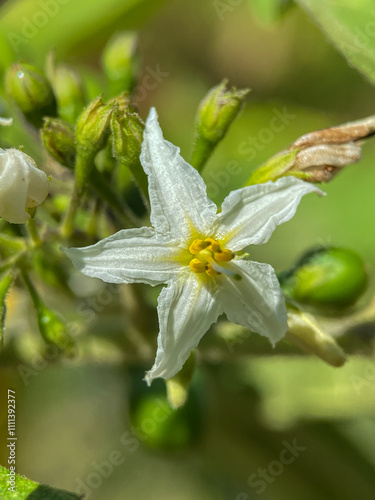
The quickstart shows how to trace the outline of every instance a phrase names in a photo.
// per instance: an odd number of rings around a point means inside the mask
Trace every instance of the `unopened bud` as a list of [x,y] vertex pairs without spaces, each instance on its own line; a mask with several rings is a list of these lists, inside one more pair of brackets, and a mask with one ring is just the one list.
[[139,68],[139,60],[137,52],[138,42],[138,38],[136,32],[124,31],[114,35],[109,41],[103,53],[102,60],[103,67],[110,84],[112,95],[128,90],[132,90],[135,84]]
[[233,89],[227,90],[227,82],[225,79],[221,84],[211,89],[200,105],[198,111],[196,129],[196,142],[192,160],[192,164],[200,171],[216,146],[224,137],[232,123],[238,115],[244,103],[245,98],[249,91],[248,89],[240,90]]
[[144,123],[137,113],[127,113],[123,115],[120,113],[114,113],[112,117],[111,126],[113,138],[113,150],[116,157],[121,163],[130,169],[143,194],[147,197],[148,193],[148,188],[147,177],[140,163],[140,156],[142,143],[143,139]]
[[15,102],[21,110],[31,122],[36,123],[45,115],[55,115],[55,101],[51,86],[47,79],[41,71],[31,65],[24,63],[13,64],[6,72],[5,81],[6,91]]
[[95,156],[105,145],[110,131],[109,126],[114,106],[113,104],[104,105],[101,96],[99,96],[90,103],[88,107],[84,109],[77,121],[76,130],[77,154],[78,154],[75,173],[76,177],[76,185],[79,190],[85,186],[90,176],[93,166],[93,160]]
[[119,116],[117,113],[112,116],[111,126],[113,137],[113,144],[114,152],[118,160],[131,167],[133,165],[137,167],[140,166],[140,158],[141,147],[143,139],[144,123],[137,113]]
[[333,311],[351,306],[357,301],[367,286],[368,276],[363,262],[359,255],[352,250],[334,247],[324,247],[308,251],[291,270],[283,273],[279,277],[282,288],[286,296],[302,304],[306,304],[325,311]]
[[72,338],[68,332],[63,321],[59,319],[57,315],[42,304],[41,303],[37,309],[37,319],[40,333],[46,343],[54,345],[63,353],[68,357],[73,357],[75,353],[75,346]]
[[54,65],[53,58],[50,63],[50,69],[49,74],[55,96],[57,103],[59,117],[71,123],[75,123],[86,103],[83,82],[81,77],[77,70],[65,64]]
[[136,108],[133,103],[133,101],[131,95],[128,91],[124,91],[126,92],[123,92],[117,96],[108,101],[108,104],[112,104],[117,107],[118,115],[120,116],[124,115],[126,113],[135,113],[137,112]]
[[43,144],[47,151],[58,163],[71,169],[74,169],[76,154],[76,149],[74,127],[68,123],[58,118],[45,118],[43,127],[41,130],[41,136]]
[[183,406],[186,402],[188,397],[189,389],[191,383],[195,368],[195,356],[193,350],[188,359],[178,374],[171,378],[166,381],[167,395],[168,400],[172,408],[176,409]]
[[11,223],[20,224],[26,223],[30,216],[27,210],[35,208],[43,202],[47,196],[49,187],[47,176],[42,170],[38,169],[33,159],[24,153],[16,149],[0,149],[0,216]]

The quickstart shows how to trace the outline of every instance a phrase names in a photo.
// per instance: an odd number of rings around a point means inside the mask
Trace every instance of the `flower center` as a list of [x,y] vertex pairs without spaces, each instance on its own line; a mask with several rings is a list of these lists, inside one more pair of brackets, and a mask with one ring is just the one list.
[[205,240],[197,239],[193,241],[189,248],[189,252],[195,257],[190,260],[189,266],[193,272],[198,274],[205,273],[209,276],[217,276],[223,274],[225,274],[235,279],[241,279],[239,275],[234,273],[229,269],[223,266],[222,263],[226,263],[232,260],[235,255],[230,249],[222,249],[219,242],[211,238],[206,238]]

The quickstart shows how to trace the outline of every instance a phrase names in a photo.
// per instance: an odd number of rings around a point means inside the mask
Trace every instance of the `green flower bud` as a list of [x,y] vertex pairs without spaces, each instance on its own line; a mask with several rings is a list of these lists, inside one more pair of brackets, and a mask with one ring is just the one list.
[[117,106],[118,111],[118,115],[121,116],[126,113],[135,113],[137,112],[136,108],[133,104],[132,98],[130,92],[126,91],[120,94],[109,101],[108,100],[108,104],[112,104],[116,106]]
[[174,411],[170,406],[167,399],[161,390],[137,395],[136,400],[131,401],[130,413],[132,429],[144,444],[152,448],[166,450],[179,449],[187,446],[199,436],[201,423],[201,408],[196,394],[192,393],[186,405]]
[[53,75],[51,79],[54,92],[56,97],[58,109],[58,113],[61,118],[74,124],[86,103],[85,95],[82,78],[76,70],[67,65],[60,64],[56,66],[53,71]]
[[71,169],[74,169],[76,154],[76,149],[74,127],[68,123],[58,118],[45,118],[43,127],[41,130],[41,136],[44,146],[49,154],[59,163]]
[[76,137],[78,153],[83,156],[90,156],[95,155],[98,151],[104,147],[109,134],[109,125],[113,110],[114,104],[104,104],[100,95],[85,108],[79,117],[76,126]]
[[36,309],[38,326],[41,336],[47,344],[55,345],[60,352],[65,354],[68,357],[73,357],[75,353],[74,344],[73,340],[69,334],[63,321],[61,321],[57,315],[46,307],[38,293],[25,269],[21,269],[21,274],[24,282]]
[[191,163],[200,171],[216,146],[224,137],[232,123],[238,115],[244,103],[245,98],[249,91],[248,89],[240,90],[233,89],[227,90],[227,80],[224,80],[222,83],[211,89],[200,105],[198,111],[196,129],[196,142]]
[[167,397],[170,404],[172,408],[176,409],[182,407],[186,403],[188,396],[189,392],[189,388],[191,383],[195,368],[195,356],[193,350],[188,359],[185,363],[180,372],[170,379],[166,380],[167,393]]
[[130,90],[134,87],[139,68],[139,60],[137,52],[138,42],[138,38],[136,32],[124,31],[114,35],[109,41],[103,53],[102,60],[102,64],[107,77],[109,81],[112,95],[122,92],[126,90]]
[[282,288],[286,296],[300,303],[323,309],[332,310],[345,308],[354,304],[365,290],[368,280],[368,276],[363,262],[359,255],[351,250],[334,247],[324,247],[308,251],[291,270],[283,273],[279,277]]
[[18,63],[12,65],[6,73],[5,80],[5,85],[6,91],[30,121],[36,124],[43,116],[55,114],[55,101],[51,86],[43,73],[36,68],[26,63]]
[[88,107],[84,109],[78,119],[76,127],[77,159],[75,171],[77,194],[86,186],[93,169],[95,156],[101,149],[105,147],[110,131],[109,126],[114,107],[114,103],[105,105],[102,100],[101,95],[90,103]]
[[59,319],[57,315],[42,304],[37,307],[37,317],[39,330],[46,343],[54,345],[63,353],[68,357],[73,357],[75,354],[75,346],[72,338],[67,331],[65,324]]
[[132,114],[128,113],[124,115],[114,113],[112,117],[111,126],[113,137],[113,148],[117,159],[131,168],[131,170],[134,165],[137,169],[141,164],[139,158],[143,139],[144,123],[137,113]]
[[113,150],[116,157],[121,163],[130,169],[144,196],[147,198],[148,194],[148,184],[147,177],[141,165],[140,160],[141,147],[143,139],[144,124],[137,113],[114,113],[111,122],[111,127],[113,138]]

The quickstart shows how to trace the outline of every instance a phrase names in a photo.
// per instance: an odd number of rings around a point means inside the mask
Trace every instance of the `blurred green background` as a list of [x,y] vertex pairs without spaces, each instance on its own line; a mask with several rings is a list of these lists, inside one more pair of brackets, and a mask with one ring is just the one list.
[[[241,344],[228,352],[227,360],[220,364],[213,353],[200,362],[187,410],[158,422],[151,415],[164,396],[162,384],[149,393],[143,382],[143,367],[132,367],[119,346],[118,353],[108,341],[126,327],[126,318],[112,318],[110,308],[104,308],[101,321],[88,297],[95,301],[102,285],[85,283],[86,289],[77,307],[93,316],[82,335],[96,335],[100,341],[91,361],[51,362],[28,371],[6,359],[0,369],[1,390],[13,385],[17,391],[18,472],[40,482],[77,492],[84,487],[92,500],[152,499],[195,500],[304,499],[373,500],[375,492],[375,362],[365,357],[352,357],[342,369],[327,367],[319,360],[269,351],[269,356],[240,358]],[[226,77],[236,87],[250,87],[252,91],[241,115],[203,172],[210,196],[218,203],[233,189],[240,187],[254,168],[306,132],[372,115],[375,105],[375,88],[350,66],[300,7],[285,1],[280,15],[270,7],[277,2],[246,1],[176,0],[63,0],[15,0],[2,3],[0,14],[0,50],[1,74],[10,62],[22,59],[43,66],[46,54],[55,47],[57,59],[75,65],[85,76],[90,96],[100,92],[100,54],[109,37],[119,29],[139,29],[142,66],[138,104],[144,119],[151,105],[157,108],[165,137],[180,148],[187,161],[191,155],[196,108],[208,89]],[[364,258],[372,275],[375,263],[375,234],[374,229],[375,141],[370,139],[364,147],[361,163],[349,167],[324,189],[329,195],[320,200],[313,196],[305,198],[293,220],[277,229],[269,243],[254,250],[252,258],[271,263],[278,271],[290,266],[302,251],[317,244],[332,244],[352,248]],[[12,294],[6,337],[26,335],[36,327],[27,316],[28,307],[21,295]],[[38,154],[33,138],[16,125],[14,130],[2,130],[3,142],[17,146],[24,143],[26,152]],[[290,464],[280,463],[281,452],[295,440],[302,449]],[[282,113],[286,124],[270,138],[269,129],[272,116]],[[121,454],[112,469],[105,466],[114,450]],[[137,437],[133,426],[147,427],[151,435]],[[156,84],[149,90],[142,92],[150,74]],[[258,141],[255,149],[245,145],[250,136]],[[268,470],[268,478],[259,480],[259,469]],[[362,335],[374,335],[372,324]],[[5,464],[5,450],[1,448],[0,463]],[[5,413],[0,413],[1,425],[5,427]]]

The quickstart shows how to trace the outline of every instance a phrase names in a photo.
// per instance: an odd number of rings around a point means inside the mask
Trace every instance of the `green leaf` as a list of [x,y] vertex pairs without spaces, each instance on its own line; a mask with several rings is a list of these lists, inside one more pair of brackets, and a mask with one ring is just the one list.
[[373,0],[359,0],[355,2],[352,0],[296,0],[299,5],[306,10],[308,14],[312,17],[326,35],[346,58],[351,66],[355,67],[369,79],[371,83],[375,83],[375,5]]
[[62,490],[55,489],[45,485],[41,485],[24,477],[17,474],[15,476],[15,481],[14,492],[9,489],[12,485],[10,481],[11,478],[9,469],[0,466],[0,496],[1,500],[78,500],[84,497],[82,496]]

